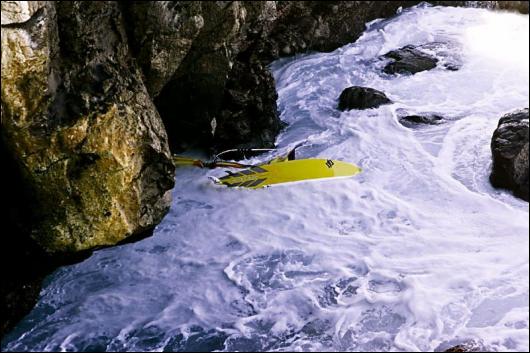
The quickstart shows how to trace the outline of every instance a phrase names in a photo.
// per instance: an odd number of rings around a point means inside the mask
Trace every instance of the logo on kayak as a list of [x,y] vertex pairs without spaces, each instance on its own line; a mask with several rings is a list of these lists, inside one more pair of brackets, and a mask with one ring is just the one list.
[[327,160],[326,162],[326,166],[329,168],[331,168],[334,164],[335,163],[331,160]]

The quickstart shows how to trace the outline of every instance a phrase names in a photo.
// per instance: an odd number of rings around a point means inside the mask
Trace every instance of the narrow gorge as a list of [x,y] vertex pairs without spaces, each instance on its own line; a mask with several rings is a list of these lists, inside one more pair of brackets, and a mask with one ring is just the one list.
[[[2,206],[2,350],[292,350],[444,350],[460,344],[487,349],[527,349],[528,339],[518,327],[528,329],[528,250],[528,205],[528,53],[528,1],[308,1],[241,1],[87,2],[6,1],[2,3],[2,84],[0,157],[4,172]],[[340,158],[357,164],[364,170],[357,178],[259,190],[223,190],[208,184],[207,176],[220,177],[222,171],[175,168],[172,154],[207,157],[227,149],[273,148],[284,152],[299,144],[300,157]],[[272,152],[244,159],[257,164],[276,155]],[[485,337],[481,328],[496,328],[499,338]],[[462,278],[457,275],[458,256],[466,257]],[[491,263],[497,263],[500,273],[489,279],[487,272]],[[488,314],[489,307],[503,307],[505,311]],[[419,254],[414,263],[404,253]]]

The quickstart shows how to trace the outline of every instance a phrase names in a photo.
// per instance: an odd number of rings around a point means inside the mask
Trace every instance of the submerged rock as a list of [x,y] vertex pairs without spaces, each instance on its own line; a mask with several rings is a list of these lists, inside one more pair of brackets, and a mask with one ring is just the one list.
[[463,63],[462,52],[463,54],[463,48],[462,44],[454,41],[437,41],[435,42],[431,42],[416,46],[415,48],[425,53],[436,57],[437,61],[438,59],[437,65],[446,69],[450,71],[457,71],[462,67]]
[[482,347],[477,347],[470,344],[461,344],[444,350],[444,352],[479,352],[484,351],[480,348]]
[[433,113],[420,113],[422,114],[417,114],[401,116],[398,118],[400,123],[405,126],[410,128],[415,127],[419,125],[436,125],[441,123],[445,120],[443,117],[437,114]]
[[433,350],[436,352],[485,352],[492,351],[490,347],[485,346],[481,339],[477,340],[470,339],[466,339],[462,340],[457,338],[443,343],[438,346],[438,347]]
[[495,131],[492,138],[491,147],[493,158],[493,165],[490,180],[494,187],[505,188],[513,191],[514,195],[524,200],[529,201],[529,110],[527,108],[507,114],[500,119],[498,127]]
[[438,59],[424,52],[419,50],[414,46],[409,45],[397,50],[391,51],[384,55],[384,57],[393,59],[394,61],[386,65],[383,71],[388,74],[412,74],[423,71],[430,70],[436,67]]
[[348,88],[344,89],[339,98],[339,102],[338,109],[342,111],[346,110],[357,109],[362,109],[375,108],[381,105],[393,103],[383,92],[367,87],[353,86]]

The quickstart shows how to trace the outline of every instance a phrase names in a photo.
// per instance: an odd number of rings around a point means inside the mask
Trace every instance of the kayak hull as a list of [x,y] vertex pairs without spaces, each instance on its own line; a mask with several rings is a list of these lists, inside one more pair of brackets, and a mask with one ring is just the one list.
[[225,185],[229,187],[243,187],[255,189],[277,184],[325,178],[342,177],[352,176],[362,172],[360,168],[352,164],[336,160],[314,159],[304,159],[300,160],[295,160],[285,161],[251,167],[247,169],[229,174],[229,175],[217,179],[217,183]]

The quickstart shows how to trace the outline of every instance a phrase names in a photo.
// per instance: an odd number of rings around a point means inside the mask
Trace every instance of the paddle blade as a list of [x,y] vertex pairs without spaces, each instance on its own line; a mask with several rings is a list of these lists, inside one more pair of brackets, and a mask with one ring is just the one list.
[[204,166],[202,161],[186,157],[180,156],[173,156],[172,160],[175,166],[195,166],[203,168],[202,167]]

